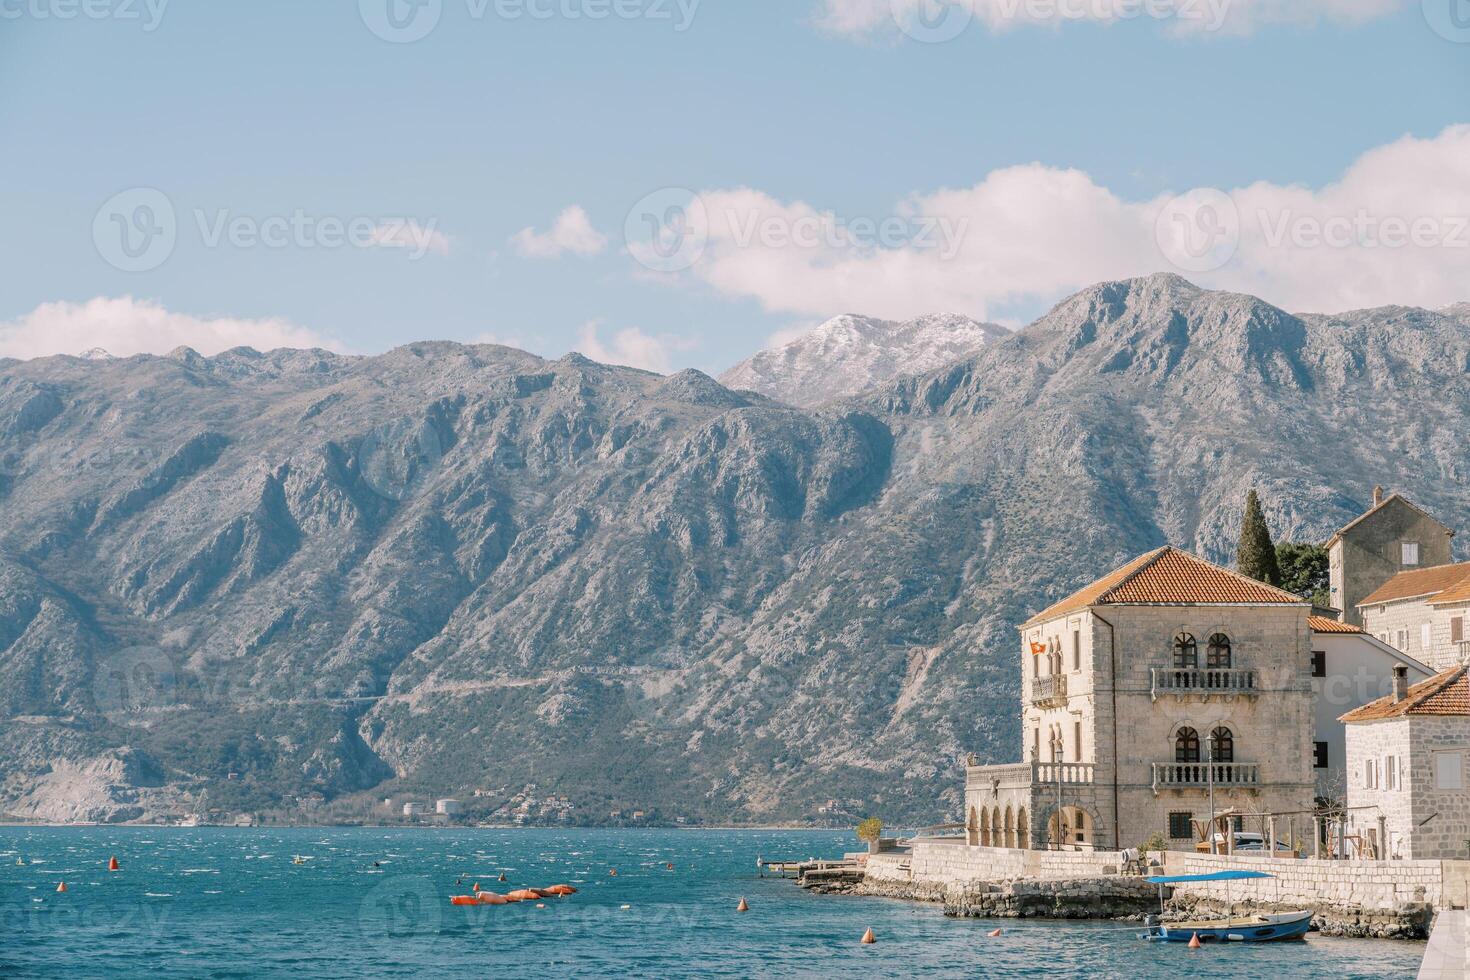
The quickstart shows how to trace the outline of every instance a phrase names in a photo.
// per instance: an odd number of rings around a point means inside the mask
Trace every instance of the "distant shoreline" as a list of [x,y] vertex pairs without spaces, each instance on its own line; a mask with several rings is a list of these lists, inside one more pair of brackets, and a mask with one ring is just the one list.
[[73,828],[180,830],[215,829],[236,831],[294,829],[340,830],[345,829],[452,831],[457,830],[502,830],[525,831],[551,830],[664,831],[757,831],[761,832],[800,831],[838,833],[852,833],[851,828],[792,825],[756,825],[728,824],[669,826],[547,825],[541,826],[507,825],[347,824],[290,823],[241,826],[229,824],[202,824],[191,826],[168,823],[127,822],[123,823],[0,821],[0,829],[25,828]]

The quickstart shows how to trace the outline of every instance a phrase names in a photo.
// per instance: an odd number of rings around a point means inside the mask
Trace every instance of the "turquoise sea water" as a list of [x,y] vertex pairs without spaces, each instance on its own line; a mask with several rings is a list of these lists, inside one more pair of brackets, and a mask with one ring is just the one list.
[[[300,829],[0,828],[0,977],[144,976],[149,977],[702,976],[1204,977],[1331,978],[1413,977],[1424,947],[1416,943],[1311,938],[1306,944],[1189,949],[1137,941],[1137,925],[945,919],[936,906],[885,900],[808,894],[789,881],[757,878],[756,857],[836,857],[855,846],[851,835],[827,832]],[[574,897],[508,906],[451,907],[449,895],[468,892],[475,881],[494,891],[569,883],[581,890]],[[880,942],[864,947],[858,939],[870,926]],[[110,875],[105,862],[115,853],[123,870]],[[751,911],[734,911],[743,895]]]

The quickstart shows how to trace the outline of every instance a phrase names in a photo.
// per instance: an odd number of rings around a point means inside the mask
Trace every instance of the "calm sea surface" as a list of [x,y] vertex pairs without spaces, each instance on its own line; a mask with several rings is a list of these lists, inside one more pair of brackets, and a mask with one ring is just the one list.
[[[822,832],[292,829],[0,828],[0,976],[305,977],[489,976],[787,976],[1188,977],[1413,977],[1423,944],[1312,938],[1306,944],[1190,950],[1136,940],[1137,925],[946,919],[935,906],[865,898],[813,896],[780,879],[757,878],[756,857],[836,857],[855,846],[851,835]],[[451,907],[448,896],[468,892],[475,881],[494,891],[568,883],[581,890],[571,898],[507,906]],[[858,940],[868,926],[879,936],[877,945],[863,947]],[[111,854],[120,858],[121,873],[104,870]],[[751,911],[734,911],[743,895]]]

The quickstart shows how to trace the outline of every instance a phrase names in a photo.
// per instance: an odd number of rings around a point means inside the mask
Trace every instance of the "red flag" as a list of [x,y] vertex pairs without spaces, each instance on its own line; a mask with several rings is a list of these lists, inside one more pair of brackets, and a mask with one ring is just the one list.
[[1030,648],[1033,655],[1040,655],[1046,652],[1047,648],[1045,644],[1040,642],[1032,641],[1030,644]]

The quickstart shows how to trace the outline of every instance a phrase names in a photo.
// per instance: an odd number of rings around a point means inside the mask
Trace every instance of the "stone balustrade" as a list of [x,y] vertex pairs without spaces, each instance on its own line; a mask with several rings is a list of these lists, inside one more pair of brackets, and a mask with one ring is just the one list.
[[1152,763],[1153,776],[1152,785],[1155,793],[1164,788],[1205,788],[1212,784],[1221,788],[1240,787],[1253,787],[1259,785],[1259,768],[1258,764],[1229,762],[1201,763],[1174,763]]
[[1152,667],[1151,671],[1152,685],[1151,693],[1153,701],[1166,694],[1182,697],[1198,696],[1208,698],[1214,696],[1234,697],[1239,696],[1256,696],[1259,692],[1259,679],[1257,670],[1249,668],[1190,668]]

